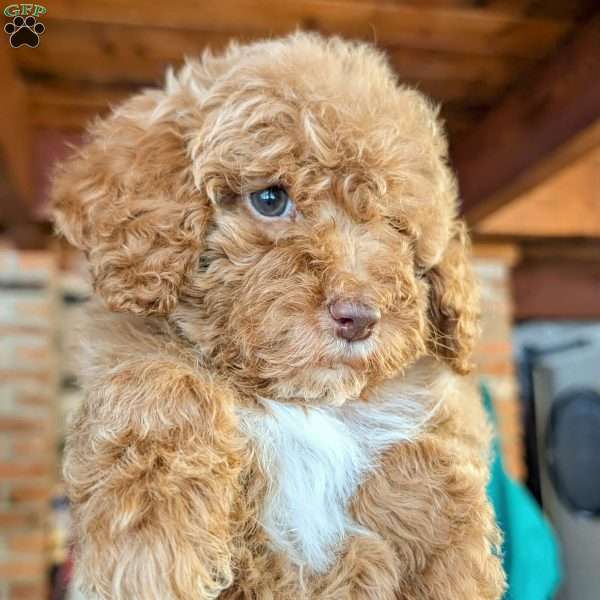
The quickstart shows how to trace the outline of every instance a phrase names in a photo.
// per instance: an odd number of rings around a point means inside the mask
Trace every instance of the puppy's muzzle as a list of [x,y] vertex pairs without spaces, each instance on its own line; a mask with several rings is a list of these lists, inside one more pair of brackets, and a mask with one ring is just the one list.
[[338,299],[329,304],[328,308],[331,316],[335,323],[335,332],[337,336],[350,342],[367,339],[380,319],[380,312],[377,308],[358,302],[354,302]]

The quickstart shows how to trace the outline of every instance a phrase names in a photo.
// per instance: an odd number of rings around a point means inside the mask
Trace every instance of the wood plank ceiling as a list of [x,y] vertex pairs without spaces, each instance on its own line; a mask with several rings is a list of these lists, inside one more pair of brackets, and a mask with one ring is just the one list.
[[38,48],[19,47],[12,55],[28,89],[30,121],[38,128],[80,129],[86,120],[140,87],[158,82],[168,64],[180,64],[183,55],[196,56],[208,47],[219,50],[233,38],[247,40],[289,32],[299,28],[370,40],[385,48],[401,80],[413,84],[443,104],[443,113],[452,137],[463,136],[506,91],[517,84],[565,39],[579,19],[590,10],[593,0],[249,0],[142,2],[126,0],[51,0],[43,19],[47,29]]
[[600,145],[579,159],[522,195],[515,198],[512,202],[501,208],[479,223],[477,229],[480,234],[503,236],[536,237],[547,236],[558,238],[591,237],[600,237],[600,187],[597,183],[600,179]]

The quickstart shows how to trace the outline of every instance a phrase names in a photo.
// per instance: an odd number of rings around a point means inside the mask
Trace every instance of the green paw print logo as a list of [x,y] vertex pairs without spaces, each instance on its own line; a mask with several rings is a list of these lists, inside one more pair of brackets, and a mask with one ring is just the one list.
[[7,6],[4,10],[4,15],[13,19],[4,25],[4,32],[9,35],[10,44],[13,48],[17,48],[21,46],[27,46],[31,48],[35,48],[39,45],[40,37],[45,32],[45,26],[39,21],[37,17],[46,13],[46,8],[40,5],[34,4],[15,4]]

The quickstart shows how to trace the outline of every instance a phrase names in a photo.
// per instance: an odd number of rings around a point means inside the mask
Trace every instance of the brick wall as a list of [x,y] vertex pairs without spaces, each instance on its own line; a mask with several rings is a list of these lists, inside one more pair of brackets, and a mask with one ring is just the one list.
[[520,407],[514,362],[512,337],[513,327],[513,316],[510,284],[511,280],[511,269],[517,258],[517,252],[511,246],[494,246],[475,245],[475,268],[480,281],[482,306],[482,335],[476,351],[476,359],[481,377],[491,391],[498,420],[498,426],[506,468],[513,477],[521,480],[525,475]]
[[47,573],[50,560],[49,543],[50,496],[57,477],[56,400],[55,327],[55,260],[50,252],[20,252],[0,246],[0,600],[44,600],[47,596]]

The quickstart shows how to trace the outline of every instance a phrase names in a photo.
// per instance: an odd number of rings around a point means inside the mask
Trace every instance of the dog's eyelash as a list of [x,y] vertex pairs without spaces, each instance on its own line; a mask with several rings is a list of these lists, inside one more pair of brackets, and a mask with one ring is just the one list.
[[428,270],[426,267],[421,266],[417,265],[416,267],[415,265],[415,274],[418,279],[423,279],[427,276]]
[[387,224],[391,227],[397,232],[404,235],[410,232],[407,225],[398,219],[388,217],[386,220]]
[[414,269],[415,275],[418,279],[422,279],[426,277],[428,270],[426,267],[418,264],[417,259],[416,241],[413,236],[410,235],[411,232],[409,226],[398,218],[388,217],[386,219],[387,224],[400,234],[404,236],[408,236],[414,263]]
[[206,255],[201,255],[198,261],[198,268],[199,272],[203,273],[207,271],[212,262],[210,258]]

